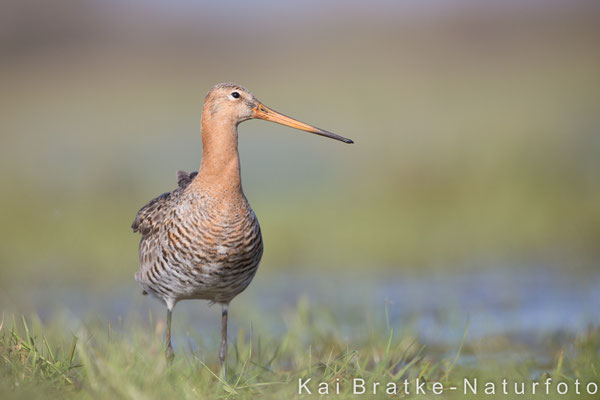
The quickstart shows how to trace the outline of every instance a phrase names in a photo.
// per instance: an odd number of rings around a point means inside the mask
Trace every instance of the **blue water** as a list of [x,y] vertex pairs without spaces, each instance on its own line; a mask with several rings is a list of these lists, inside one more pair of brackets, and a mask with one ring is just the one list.
[[[332,276],[323,276],[317,280],[311,277],[295,276],[282,279],[270,284],[271,295],[258,301],[264,309],[276,313],[286,303],[284,299],[294,299],[306,294],[314,307],[326,307],[343,314],[367,308],[376,314],[383,314],[387,308],[390,326],[396,329],[408,324],[415,329],[423,340],[431,342],[447,342],[462,338],[468,320],[468,337],[475,338],[496,335],[506,335],[526,337],[549,333],[576,333],[600,322],[600,272],[576,276],[564,271],[536,268],[517,270],[499,269],[453,275],[428,274],[421,276],[403,277],[399,274],[372,278],[360,275]],[[281,299],[277,306],[271,296]]]
[[[468,320],[468,339],[475,339],[498,335],[508,335],[529,341],[541,334],[556,333],[576,333],[600,322],[600,271],[574,274],[566,270],[538,268],[497,268],[476,272],[447,275],[429,273],[407,276],[401,272],[375,276],[360,272],[308,274],[260,271],[248,290],[234,300],[231,306],[231,337],[240,326],[247,332],[250,324],[274,335],[285,332],[294,317],[299,300],[304,299],[308,312],[315,312],[315,324],[321,324],[350,340],[369,334],[369,325],[387,324],[399,334],[410,331],[426,343],[460,343]],[[122,286],[96,290],[52,285],[27,292],[27,309],[33,310],[43,319],[51,319],[56,312],[66,313],[74,331],[85,321],[95,320],[115,324],[134,318],[146,320],[151,313],[155,321],[164,318],[164,308],[157,300],[141,295],[141,290],[133,280]],[[174,312],[175,342],[186,345],[202,335],[217,341],[219,333],[220,308],[201,301],[186,301],[178,304]],[[17,311],[24,306],[20,291],[3,295],[8,303],[2,308]]]

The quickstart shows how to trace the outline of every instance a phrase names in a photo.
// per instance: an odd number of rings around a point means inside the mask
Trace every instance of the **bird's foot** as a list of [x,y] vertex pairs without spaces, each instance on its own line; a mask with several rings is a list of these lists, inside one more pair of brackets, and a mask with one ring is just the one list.
[[168,345],[165,351],[165,356],[167,361],[167,365],[169,366],[172,365],[175,355],[174,351],[171,345]]
[[222,363],[221,365],[221,369],[220,374],[222,380],[226,382],[227,375],[226,370],[226,364]]
[[221,346],[221,348],[219,354],[219,358],[221,369],[221,376],[223,380],[226,380],[226,347]]

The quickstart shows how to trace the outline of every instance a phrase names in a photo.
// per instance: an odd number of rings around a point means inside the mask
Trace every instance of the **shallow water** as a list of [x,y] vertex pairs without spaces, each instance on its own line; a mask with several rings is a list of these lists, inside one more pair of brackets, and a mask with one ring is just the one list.
[[[501,268],[452,275],[426,274],[410,277],[393,274],[373,276],[362,273],[332,274],[275,273],[261,270],[248,290],[233,301],[231,308],[231,336],[241,326],[247,329],[250,322],[273,335],[284,332],[296,310],[299,299],[304,299],[310,311],[322,311],[334,321],[332,328],[349,340],[367,333],[369,324],[386,323],[386,312],[389,323],[397,332],[408,329],[426,343],[455,343],[461,341],[468,318],[468,337],[472,339],[500,335],[519,337],[526,341],[541,334],[578,332],[600,321],[600,272],[590,272],[585,275],[572,275],[563,270],[538,268],[506,269]],[[147,296],[141,296],[141,290],[133,280],[130,284],[101,290],[83,290],[77,287],[49,286],[32,290],[27,298],[27,309],[32,309],[43,319],[49,319],[59,310],[65,310],[74,330],[81,321],[89,321],[91,316],[114,324],[132,317],[146,319],[151,312],[155,320],[163,318],[164,309],[158,301]],[[178,304],[174,314],[175,327],[185,325],[185,329],[176,329],[175,342],[194,342],[189,336],[206,335],[214,339],[219,335],[219,306],[207,307],[208,302],[186,301]],[[4,310],[17,311],[24,306],[20,294],[9,292],[4,294],[8,303]]]

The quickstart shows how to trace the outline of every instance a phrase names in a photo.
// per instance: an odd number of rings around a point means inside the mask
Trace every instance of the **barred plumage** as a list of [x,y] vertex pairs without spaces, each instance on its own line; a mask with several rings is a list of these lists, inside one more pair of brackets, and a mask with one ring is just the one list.
[[190,185],[197,173],[189,174],[178,171],[179,187],[154,199],[141,209],[132,225],[133,231],[143,233],[139,249],[141,269],[134,276],[146,291],[164,301],[172,309],[177,301],[185,299],[203,299],[218,303],[228,303],[249,285],[259,265],[263,249],[260,227],[256,216],[243,196],[233,204],[224,203],[199,190],[194,190]]
[[178,301],[186,299],[202,299],[221,304],[223,308],[221,329],[222,337],[219,359],[224,363],[227,347],[227,316],[229,302],[248,286],[256,273],[263,251],[262,239],[259,223],[242,190],[239,164],[237,127],[239,123],[252,118],[264,119],[349,143],[350,140],[292,119],[264,106],[247,90],[237,85],[227,83],[214,86],[206,96],[202,117],[202,132],[203,154],[199,172],[188,174],[182,171],[177,172],[178,187],[153,199],[139,211],[132,225],[133,231],[141,233],[142,237],[139,248],[140,269],[134,276],[144,289],[144,294],[149,293],[163,301],[167,307],[167,355],[170,360],[174,354],[171,345],[171,317],[173,308]]

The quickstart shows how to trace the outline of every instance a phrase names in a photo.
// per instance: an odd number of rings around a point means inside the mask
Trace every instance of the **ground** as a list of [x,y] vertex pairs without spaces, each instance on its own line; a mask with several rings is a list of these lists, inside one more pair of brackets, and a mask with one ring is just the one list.
[[[342,321],[331,321],[331,314],[317,311],[304,301],[300,301],[285,332],[278,336],[254,333],[251,325],[249,330],[239,329],[231,340],[226,377],[222,376],[217,357],[217,347],[208,341],[198,349],[179,344],[175,361],[170,367],[164,357],[162,338],[164,323],[150,320],[143,322],[123,321],[116,327],[99,322],[86,324],[77,332],[64,331],[59,320],[42,322],[36,317],[5,316],[0,332],[0,388],[4,398],[120,398],[143,399],[229,398],[242,399],[269,398],[320,398],[319,391],[327,389],[332,398],[437,398],[433,391],[444,387],[444,398],[520,398],[514,391],[514,383],[524,382],[529,399],[533,382],[539,382],[539,398],[598,398],[585,393],[587,383],[600,383],[600,328],[591,328],[578,335],[549,335],[535,339],[544,347],[547,358],[542,360],[523,343],[519,343],[508,336],[470,340],[468,324],[462,341],[448,344],[424,344],[409,330],[395,330],[383,320],[370,326],[354,325],[363,338],[350,341],[338,332],[323,326],[335,326]],[[465,378],[478,383],[478,395],[463,396]],[[363,379],[366,394],[353,394],[354,379]],[[555,393],[558,382],[566,382],[569,392],[564,397]],[[485,384],[496,387],[496,396],[483,394]],[[550,378],[550,397],[544,396],[544,384]],[[426,394],[415,395],[417,378]],[[502,379],[507,379],[508,396],[502,394]],[[397,385],[397,394],[385,394],[390,386]],[[409,396],[404,393],[403,380],[408,380]],[[356,393],[361,393],[363,381],[357,380]],[[575,394],[576,380],[583,395]],[[374,395],[372,391],[374,382],[379,382]]]

